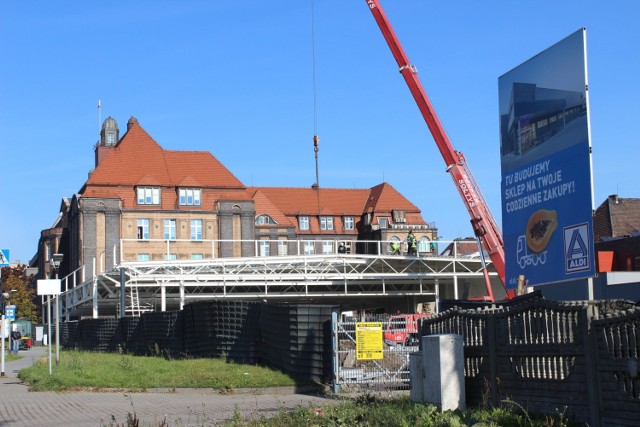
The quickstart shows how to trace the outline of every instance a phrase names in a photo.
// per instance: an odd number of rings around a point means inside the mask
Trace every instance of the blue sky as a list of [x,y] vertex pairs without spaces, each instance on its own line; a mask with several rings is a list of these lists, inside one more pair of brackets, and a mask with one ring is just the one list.
[[[102,118],[115,117],[123,135],[128,118],[133,115],[164,149],[210,151],[246,185],[305,187],[316,181],[312,139],[315,129],[320,136],[319,166],[321,187],[369,188],[386,180],[420,208],[426,221],[435,222],[444,240],[473,235],[467,214],[437,149],[364,0],[182,1],[90,2],[4,2],[0,8],[0,160],[2,187],[0,247],[11,249],[11,259],[26,262],[35,254],[40,231],[51,226],[59,211],[61,199],[79,191],[94,163],[93,147],[99,136],[97,101],[102,99]],[[640,197],[634,172],[638,164],[637,124],[640,111],[640,37],[636,28],[640,15],[640,2],[587,0],[547,1],[481,1],[383,0],[382,4],[422,82],[455,148],[463,152],[497,220],[501,222],[498,108],[498,77],[584,26],[587,37],[595,196],[596,207],[611,193],[624,197]],[[316,109],[314,114],[313,62],[315,51]],[[312,44],[312,4],[315,40]]]

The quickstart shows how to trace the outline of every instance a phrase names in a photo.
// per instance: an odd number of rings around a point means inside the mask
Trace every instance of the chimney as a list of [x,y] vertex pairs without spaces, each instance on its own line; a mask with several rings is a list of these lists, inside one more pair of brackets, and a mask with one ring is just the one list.
[[133,116],[132,115],[127,123],[127,131],[129,131],[134,124],[138,124],[138,120]]

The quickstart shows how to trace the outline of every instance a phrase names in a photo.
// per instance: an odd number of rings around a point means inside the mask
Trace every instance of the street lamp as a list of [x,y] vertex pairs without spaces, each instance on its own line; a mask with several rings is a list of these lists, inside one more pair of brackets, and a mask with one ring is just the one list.
[[[10,295],[18,291],[13,289],[8,292],[0,292],[0,305],[2,309],[0,330],[1,340],[1,366],[0,377],[5,377],[5,315],[5,299],[10,299]],[[0,289],[2,283],[0,279]]]
[[[55,337],[56,341],[56,366],[58,366],[60,361],[59,354],[59,294],[55,295],[56,325]],[[58,277],[59,268],[62,262],[64,255],[59,253],[54,253],[50,262],[55,271],[57,281]],[[49,364],[51,367],[51,330],[50,299],[51,297],[49,295],[48,302],[49,319],[48,326],[49,348]],[[51,375],[51,368],[50,373]]]

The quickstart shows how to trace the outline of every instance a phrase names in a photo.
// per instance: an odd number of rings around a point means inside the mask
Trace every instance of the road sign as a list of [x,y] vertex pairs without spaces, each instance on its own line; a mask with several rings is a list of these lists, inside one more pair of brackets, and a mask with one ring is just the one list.
[[14,321],[16,317],[16,307],[15,305],[5,306],[5,318],[9,321]]
[[9,266],[10,258],[10,253],[9,249],[0,249],[0,267],[4,267]]
[[41,279],[37,281],[37,295],[57,295],[61,293],[61,280],[57,279]]

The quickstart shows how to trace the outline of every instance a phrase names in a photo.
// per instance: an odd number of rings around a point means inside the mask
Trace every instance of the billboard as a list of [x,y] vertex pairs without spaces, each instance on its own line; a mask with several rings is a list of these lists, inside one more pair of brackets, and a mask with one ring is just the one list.
[[587,84],[586,51],[586,29],[582,28],[499,78],[499,89],[502,222],[504,238],[507,288],[516,288],[518,275],[524,275],[530,286],[585,277],[594,276],[593,229],[592,223],[593,195],[591,173],[591,153]]

